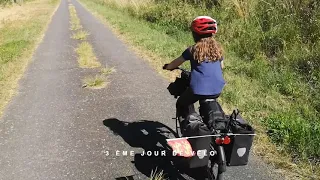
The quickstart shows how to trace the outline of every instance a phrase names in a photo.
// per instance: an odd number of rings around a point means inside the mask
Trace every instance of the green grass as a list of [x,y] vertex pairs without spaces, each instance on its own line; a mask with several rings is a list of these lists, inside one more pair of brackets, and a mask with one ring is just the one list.
[[94,75],[96,76],[92,76],[86,77],[83,81],[83,87],[87,88],[96,89],[100,89],[106,87],[107,83],[108,76],[117,71],[114,69],[116,68],[112,67],[110,68],[101,68],[100,70],[100,74]]
[[101,75],[96,75],[94,76],[86,77],[83,81],[83,87],[94,89],[100,89],[105,87],[107,83],[105,81],[105,77]]
[[86,42],[83,42],[79,44],[77,50],[76,48],[76,52],[78,55],[78,62],[80,67],[83,68],[96,68],[101,66],[100,62],[97,59],[93,51],[92,45],[90,43]]
[[[12,2],[12,0],[0,0],[0,9],[1,7],[1,6],[6,7],[9,5],[10,5],[14,4]],[[24,3],[32,1],[33,0],[15,0],[15,3],[19,5],[22,5]]]
[[70,21],[71,26],[70,29],[76,31],[76,30],[80,30],[82,27],[80,21],[80,20],[77,15],[75,7],[73,5],[69,5],[69,11],[71,20]]
[[163,171],[158,172],[157,169],[157,167],[154,172],[152,169],[150,180],[167,180],[164,178],[164,174]]
[[[13,16],[7,17],[5,15],[0,24],[0,86],[0,115],[2,114],[2,110],[14,94],[17,87],[19,78],[22,76],[28,64],[37,45],[41,39],[45,29],[58,2],[59,1],[45,0],[35,0],[37,1],[27,2],[17,8],[15,7],[8,7]],[[0,19],[2,18],[0,12]],[[5,7],[4,10],[8,10]]]
[[0,0],[0,9],[1,7],[1,6],[5,6],[12,3],[12,0]]
[[7,63],[13,59],[16,59],[22,53],[18,50],[22,50],[26,48],[30,43],[29,41],[23,40],[15,40],[17,41],[13,41],[0,45],[0,54],[2,54],[0,57],[0,63],[3,64]]
[[10,0],[0,0],[0,5],[4,5],[10,2]]
[[[79,43],[77,48],[75,50],[78,56],[78,63],[81,68],[97,68],[101,66],[101,65],[94,53],[92,46],[89,42],[85,41],[80,43]],[[101,74],[84,78],[83,83],[83,87],[88,88],[95,89],[99,89],[104,88],[107,84],[106,80],[107,76],[107,75],[111,74],[114,70],[114,68],[102,68],[100,71]],[[82,29],[81,22],[77,15],[76,10],[74,6],[69,4],[70,22],[71,25],[70,29],[77,32],[74,32],[71,38],[78,40],[86,40],[86,39],[89,34],[88,32]]]
[[[198,14],[211,14],[216,11],[215,16],[220,22],[220,30],[217,36],[226,49],[224,75],[227,81],[227,85],[224,90],[220,101],[225,109],[229,111],[237,106],[242,112],[244,117],[250,121],[257,128],[258,134],[255,138],[254,152],[259,155],[264,156],[267,161],[283,168],[290,169],[302,176],[320,175],[320,168],[316,162],[319,158],[320,135],[319,130],[319,116],[316,105],[318,96],[302,78],[306,77],[292,68],[293,64],[286,64],[284,58],[291,58],[293,52],[297,55],[303,55],[293,48],[297,43],[286,47],[286,52],[279,57],[269,59],[272,53],[279,54],[278,50],[281,45],[276,38],[267,38],[267,34],[260,32],[255,23],[249,23],[250,18],[258,18],[252,15],[252,9],[255,5],[254,1],[243,4],[234,5],[239,1],[228,1],[215,11],[206,11],[207,4],[200,7],[191,4],[179,2],[165,1],[155,5],[139,9],[128,6],[119,6],[114,3],[108,3],[97,0],[93,1],[81,0],[87,7],[100,15],[102,19],[106,20],[119,36],[131,45],[138,53],[146,56],[149,61],[160,73],[165,74],[161,69],[162,65],[180,55],[185,48],[193,43],[191,35],[187,30],[188,23]],[[290,40],[291,26],[285,34]],[[312,58],[315,52],[304,51],[309,53]],[[293,161],[298,164],[298,168],[291,163]],[[310,81],[312,86],[317,85]],[[309,164],[310,159],[314,160]],[[261,34],[266,36],[262,38]],[[268,134],[264,133],[269,130]]]
[[113,67],[109,68],[105,67],[107,68],[102,68],[100,71],[101,74],[104,75],[110,75],[111,73],[116,72],[116,69]]
[[74,39],[81,40],[86,40],[86,39],[89,34],[89,33],[83,30],[80,30],[78,31],[72,35],[73,40]]

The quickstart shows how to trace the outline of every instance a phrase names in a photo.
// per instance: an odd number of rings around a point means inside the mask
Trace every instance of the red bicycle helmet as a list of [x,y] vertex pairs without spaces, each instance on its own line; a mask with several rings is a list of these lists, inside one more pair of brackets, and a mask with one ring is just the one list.
[[198,16],[192,21],[191,28],[194,32],[200,35],[209,34],[216,34],[217,32],[217,24],[216,20],[208,16]]

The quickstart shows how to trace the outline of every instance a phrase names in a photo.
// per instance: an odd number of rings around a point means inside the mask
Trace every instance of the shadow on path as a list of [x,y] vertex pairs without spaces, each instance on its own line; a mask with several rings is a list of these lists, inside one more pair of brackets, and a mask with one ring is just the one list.
[[[129,122],[121,121],[115,118],[111,118],[103,121],[103,124],[111,130],[117,135],[121,136],[125,142],[129,144],[131,147],[142,148],[145,152],[141,154],[135,154],[134,161],[132,162],[139,171],[148,177],[152,174],[152,171],[160,171],[162,170],[165,175],[165,178],[172,180],[186,180],[181,174],[186,170],[182,165],[178,165],[180,161],[179,157],[172,156],[172,150],[167,144],[166,140],[170,137],[177,137],[177,134],[169,127],[159,122],[153,121],[144,120]],[[190,170],[188,170],[191,177],[198,179],[191,174],[198,174],[196,173],[190,174]],[[147,152],[152,153],[152,156],[144,154]],[[171,164],[174,160],[175,165]]]

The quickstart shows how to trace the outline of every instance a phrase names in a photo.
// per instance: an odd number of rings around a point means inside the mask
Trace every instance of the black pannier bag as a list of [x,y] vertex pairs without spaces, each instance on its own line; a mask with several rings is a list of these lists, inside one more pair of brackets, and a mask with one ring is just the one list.
[[228,166],[243,166],[248,164],[248,162],[249,156],[253,141],[255,131],[254,130],[240,115],[238,110],[234,110],[232,114],[228,117],[230,117],[229,127],[231,132],[235,134],[243,134],[243,135],[239,135],[231,136],[231,143],[227,145],[224,145],[227,163]]
[[229,120],[226,116],[221,106],[217,101],[216,99],[207,99],[205,100],[200,100],[200,109],[201,113],[199,113],[203,115],[203,120],[208,126],[210,130],[219,130],[222,132],[223,132],[227,131],[227,127],[229,122]]
[[[189,138],[188,140],[191,145],[193,151],[194,151],[195,155],[192,157],[187,159],[188,162],[186,163],[189,169],[190,168],[195,168],[207,166],[209,158],[209,156],[211,137],[201,137],[197,138]],[[206,125],[200,119],[198,120],[193,120],[189,122],[186,126],[185,132],[184,132],[183,136],[186,137],[209,135],[211,134],[211,133]]]

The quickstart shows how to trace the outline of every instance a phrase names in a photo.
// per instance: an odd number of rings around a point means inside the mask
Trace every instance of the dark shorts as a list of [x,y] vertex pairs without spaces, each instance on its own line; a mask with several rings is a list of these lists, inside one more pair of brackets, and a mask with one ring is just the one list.
[[221,94],[213,95],[198,95],[194,94],[191,88],[188,88],[178,99],[176,105],[178,115],[183,117],[184,118],[189,114],[195,112],[194,103],[200,100],[211,99],[217,99],[220,95]]

